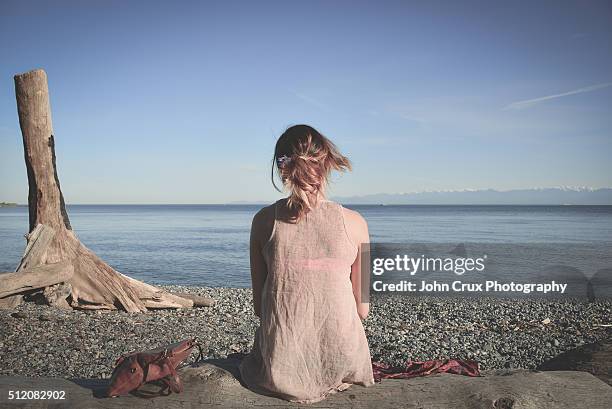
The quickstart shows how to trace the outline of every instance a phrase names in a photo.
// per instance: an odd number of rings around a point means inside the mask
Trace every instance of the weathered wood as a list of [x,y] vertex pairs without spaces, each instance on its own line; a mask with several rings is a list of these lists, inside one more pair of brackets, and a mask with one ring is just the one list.
[[44,224],[37,224],[35,228],[30,233],[26,235],[27,243],[24,254],[16,271],[18,272],[26,270],[30,267],[34,267],[44,263],[44,257],[49,246],[55,234],[55,230],[49,226]]
[[6,309],[11,310],[18,306],[23,300],[23,295],[19,294],[11,296],[4,298],[0,298],[0,309]]
[[72,277],[74,270],[72,264],[68,261],[63,261],[57,263],[42,265],[23,272],[13,273],[8,273],[0,274],[0,298],[2,298],[18,293],[48,286],[67,281]]
[[[468,409],[479,408],[556,408],[574,408],[607,409],[612,407],[612,388],[588,373],[567,371],[551,372],[540,372],[521,370],[485,372],[485,376],[477,378],[446,374],[403,380],[384,380],[380,383],[366,388],[354,385],[319,402],[306,405],[310,408],[444,408]],[[128,407],[133,409],[146,408],[182,409],[189,408],[237,408],[254,407],[277,408],[304,408],[304,404],[291,403],[277,398],[257,394],[243,387],[233,374],[236,370],[218,362],[214,363],[207,362],[195,367],[184,368],[179,372],[185,387],[184,393],[146,399],[132,395],[115,398],[101,398],[108,380],[69,380],[53,378],[0,377],[0,405],[12,408],[106,408],[111,409]],[[13,401],[8,403],[8,390],[46,390],[65,391],[66,399],[62,401]],[[151,392],[159,389],[153,385],[145,385],[143,392]]]
[[210,307],[215,304],[215,300],[211,298],[202,296],[196,294],[192,294],[183,292],[170,292],[170,294],[183,298],[193,300],[193,307]]
[[[50,227],[39,223],[30,233],[26,235],[27,243],[25,251],[16,272],[20,272],[26,270],[31,266],[33,267],[43,263],[44,258],[47,249],[51,241],[55,234],[55,231]],[[17,294],[0,299],[0,308],[7,309],[13,309],[22,302],[23,296]]]
[[603,381],[612,386],[612,337],[601,341],[584,345],[565,352],[541,364],[538,369],[544,371],[569,371],[567,370],[589,372]]
[[77,309],[84,310],[117,310],[117,307],[111,304],[101,304],[103,303],[91,304],[83,303],[73,304],[71,303],[70,305]]
[[143,282],[141,282],[125,275],[118,273],[123,278],[130,283],[140,300],[142,300],[145,306],[152,309],[169,308],[191,308],[194,304],[192,300],[180,297]]
[[70,283],[61,283],[46,287],[43,292],[43,297],[47,300],[48,305],[63,309],[71,309],[71,307],[66,300],[69,295],[71,295],[72,287]]
[[[30,229],[26,251],[16,272],[21,273],[40,264],[49,264],[69,260],[75,272],[68,282],[71,287],[70,306],[74,308],[93,309],[121,309],[131,312],[142,312],[150,308],[188,308],[193,306],[193,301],[172,295],[157,288],[125,276],[116,271],[82,244],[72,230],[69,220],[57,173],[55,148],[46,73],[42,70],[36,70],[15,76],[15,87],[19,118],[22,133],[29,188],[28,200]],[[63,307],[65,302],[52,297],[49,298]],[[4,301],[6,305],[14,304],[18,299]]]
[[56,167],[51,110],[49,99],[46,73],[41,69],[14,76],[19,121],[22,133],[29,188],[28,202],[29,206],[30,232],[34,229],[37,224],[45,224],[55,229],[60,227],[70,229],[70,225],[65,208],[63,196],[59,184]]

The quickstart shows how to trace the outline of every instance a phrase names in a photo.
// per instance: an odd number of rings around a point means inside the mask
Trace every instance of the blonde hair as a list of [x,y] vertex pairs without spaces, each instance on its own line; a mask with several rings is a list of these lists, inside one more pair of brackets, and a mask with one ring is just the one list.
[[300,219],[317,204],[318,194],[324,191],[327,184],[332,170],[342,171],[351,170],[351,164],[348,158],[342,155],[331,141],[309,125],[296,125],[287,129],[279,138],[275,147],[272,168],[272,184],[280,192],[274,180],[274,170],[276,169],[283,184],[291,192],[286,203],[292,220],[296,221]]

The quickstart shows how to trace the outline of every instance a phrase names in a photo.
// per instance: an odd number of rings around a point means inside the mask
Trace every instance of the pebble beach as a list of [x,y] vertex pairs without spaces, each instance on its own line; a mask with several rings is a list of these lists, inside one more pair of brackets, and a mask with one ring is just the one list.
[[[399,365],[408,360],[424,360],[440,358],[465,358],[478,360],[482,369],[526,368],[533,369],[543,362],[573,348],[611,337],[612,300],[589,303],[582,301],[521,300],[481,298],[475,299],[373,295],[369,316],[363,321],[373,360]],[[158,285],[164,289],[207,296],[216,300],[215,306],[181,310],[155,310],[144,313],[129,313],[118,311],[61,310],[30,302],[23,303],[14,310],[0,310],[0,375],[45,376],[72,378],[110,378],[115,359],[125,353],[152,348],[196,336],[201,344],[206,358],[222,358],[233,352],[249,352],[258,320],[252,310],[250,288],[219,288]]]

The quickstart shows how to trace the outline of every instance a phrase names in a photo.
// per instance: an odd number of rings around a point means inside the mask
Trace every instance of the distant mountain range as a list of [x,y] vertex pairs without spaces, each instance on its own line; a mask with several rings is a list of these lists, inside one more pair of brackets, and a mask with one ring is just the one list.
[[[385,193],[350,196],[332,196],[331,200],[344,204],[359,204],[390,205],[394,204],[433,205],[612,205],[612,188],[570,187],[554,187],[550,188],[539,188],[506,190],[484,189],[448,190],[402,193]],[[226,204],[249,204],[266,205],[272,203],[274,199],[258,201],[234,201]],[[5,202],[0,202],[0,207],[27,206],[27,205]]]
[[458,205],[500,204],[517,205],[612,205],[612,188],[566,187],[556,187],[552,188],[542,188],[507,190],[503,191],[491,189],[477,190],[463,190],[433,191],[406,193],[389,193],[371,194],[360,196],[332,197],[332,200],[345,204],[430,204],[435,205],[439,204]]

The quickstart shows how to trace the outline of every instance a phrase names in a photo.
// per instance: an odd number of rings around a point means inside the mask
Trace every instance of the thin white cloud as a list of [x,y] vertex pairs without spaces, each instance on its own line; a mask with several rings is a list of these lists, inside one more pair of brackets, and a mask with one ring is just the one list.
[[588,37],[591,35],[589,33],[579,32],[578,33],[574,33],[571,37],[573,39],[578,39]]
[[293,95],[305,102],[316,107],[324,110],[328,110],[329,108],[324,104],[313,98],[303,94],[294,91],[290,91]]
[[421,123],[425,122],[422,118],[416,117],[410,114],[406,113],[398,113],[399,117],[408,121],[409,121],[421,124]]
[[425,120],[417,115],[414,114],[415,110],[414,107],[411,108],[403,106],[397,106],[391,105],[387,106],[385,110],[392,113],[405,120],[416,123],[421,124],[425,122]]
[[545,101],[562,97],[572,95],[584,93],[594,91],[600,89],[606,88],[612,86],[612,82],[598,84],[562,93],[526,100],[514,102],[504,107],[503,110],[516,110],[528,108]]

